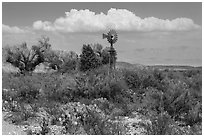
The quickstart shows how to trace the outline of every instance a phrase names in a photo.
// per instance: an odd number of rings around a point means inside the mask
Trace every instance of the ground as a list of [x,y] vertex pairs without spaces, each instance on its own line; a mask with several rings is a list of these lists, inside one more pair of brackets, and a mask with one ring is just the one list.
[[2,112],[2,135],[25,135],[27,134],[23,131],[23,127],[22,127],[15,125],[12,124],[4,120],[3,117],[7,114],[4,112]]

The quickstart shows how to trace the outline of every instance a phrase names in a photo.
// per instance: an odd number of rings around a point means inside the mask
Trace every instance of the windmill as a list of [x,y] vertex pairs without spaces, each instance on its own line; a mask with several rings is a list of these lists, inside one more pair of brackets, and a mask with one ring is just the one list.
[[109,59],[110,69],[114,68],[115,70],[115,57],[114,59],[116,52],[117,51],[113,48],[113,44],[116,43],[116,42],[118,38],[117,34],[115,30],[112,29],[106,34],[101,35],[103,36],[103,39],[105,39],[105,37],[110,44],[110,51],[109,49],[110,57]]

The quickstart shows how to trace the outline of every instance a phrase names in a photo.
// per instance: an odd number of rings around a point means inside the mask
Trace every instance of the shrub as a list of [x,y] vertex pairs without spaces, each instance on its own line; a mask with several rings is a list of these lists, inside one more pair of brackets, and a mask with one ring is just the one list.
[[36,67],[38,65],[43,62],[44,62],[45,57],[44,55],[46,51],[47,50],[52,46],[48,43],[49,39],[50,38],[43,37],[39,42],[38,46],[32,46],[32,48],[30,49],[28,48],[26,43],[24,43],[21,45],[17,47],[16,46],[12,47],[9,47],[5,49],[6,55],[6,62],[11,63],[13,66],[18,68],[20,72],[20,73],[25,74],[25,73],[34,71],[34,70]]
[[124,77],[129,88],[134,90],[135,89],[140,89],[141,88],[141,84],[142,84],[141,78],[137,71],[131,70],[125,70],[124,73]]
[[170,115],[169,117],[168,113],[164,112],[160,112],[162,113],[150,116],[150,121],[152,122],[148,123],[148,121],[145,125],[145,123],[141,123],[139,124],[145,128],[148,135],[170,135],[172,133],[171,120]]
[[78,74],[76,75],[75,80],[75,86],[73,90],[75,95],[73,96],[76,96],[84,98],[90,98],[88,99],[95,98],[99,98],[101,97],[106,98],[109,100],[114,100],[116,99],[116,95],[119,95],[126,92],[124,91],[127,90],[127,87],[125,82],[124,82],[119,74],[113,74],[118,72],[116,72],[112,73],[106,76],[107,70],[105,74],[103,70],[102,71],[101,69],[102,73],[101,73],[97,71],[90,72],[92,71],[87,71],[86,73]]
[[146,90],[146,91],[144,99],[142,101],[141,107],[144,109],[142,110],[146,112],[142,112],[145,114],[149,114],[150,116],[149,112],[153,112],[152,111],[156,113],[161,113],[161,110],[160,110],[163,106],[163,99],[162,101],[163,95],[162,91],[160,91],[154,88],[149,88],[147,89]]
[[23,103],[20,103],[16,101],[12,101],[10,104],[9,110],[7,114],[4,116],[4,120],[11,122],[15,124],[21,124],[25,121],[32,117],[35,117],[36,116],[34,111],[32,107],[31,106],[31,105]]
[[100,98],[92,100],[93,101],[90,103],[95,104],[100,108],[98,109],[101,109],[105,114],[110,115],[112,110],[114,109],[115,105],[107,100],[106,98]]
[[56,73],[57,74],[50,74],[45,77],[44,78],[43,83],[41,89],[41,97],[51,101],[55,101],[63,103],[66,103],[72,100],[76,97],[76,98],[78,97],[74,96],[74,92],[73,88],[75,83],[73,77],[70,75],[69,74],[65,75],[60,75]]
[[149,69],[143,68],[145,69],[141,69],[127,70],[128,69],[123,70],[124,78],[126,82],[130,89],[135,90],[135,91],[139,89],[145,89],[149,87],[157,88],[159,90],[165,90],[165,86],[164,79],[165,77],[163,73],[156,69],[152,70],[153,69]]
[[[121,125],[114,124],[114,123],[110,121],[106,115],[96,106],[95,105],[91,105],[87,106],[76,102],[77,103],[69,103],[62,107],[65,113],[64,115],[65,115],[63,119],[63,125],[65,126],[66,132],[70,134],[74,134],[78,133],[79,127],[82,126],[84,130],[85,134],[98,135],[106,135],[121,134],[121,129],[122,129]],[[73,132],[73,128],[75,129]]]
[[76,70],[77,65],[78,61],[78,56],[75,52],[71,51],[70,52],[64,51],[56,51],[53,50],[49,51],[46,55],[46,62],[50,63],[49,64],[49,67],[53,69],[59,71],[57,72],[64,73],[69,72],[75,70]]
[[7,85],[8,85],[9,89],[3,90],[2,97],[3,100],[7,100],[8,101],[13,100],[23,102],[31,102],[36,99],[37,99],[39,92],[40,87],[40,83],[39,80],[34,78],[30,76],[19,76],[21,77],[17,77],[9,78]]

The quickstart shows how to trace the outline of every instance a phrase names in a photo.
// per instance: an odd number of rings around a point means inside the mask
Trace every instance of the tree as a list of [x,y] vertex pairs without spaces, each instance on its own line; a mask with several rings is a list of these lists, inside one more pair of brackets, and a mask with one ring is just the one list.
[[94,44],[93,43],[92,48],[95,54],[97,54],[97,56],[101,57],[101,55],[103,47],[101,44],[97,43],[98,44]]
[[82,71],[86,71],[90,69],[93,69],[99,67],[101,65],[101,61],[94,52],[90,45],[83,45],[82,52],[82,54],[80,56],[80,70]]
[[26,72],[30,72],[34,71],[37,65],[44,62],[45,56],[44,56],[47,50],[49,50],[51,46],[49,43],[49,38],[45,37],[43,37],[38,41],[38,45],[35,45],[30,48],[30,49],[28,48],[26,43],[22,43],[21,45],[17,46],[10,47],[6,47],[4,51],[6,52],[6,58],[5,56],[6,62],[7,62],[14,66],[18,68],[21,74],[25,74]]
[[75,70],[77,65],[78,60],[78,56],[75,52],[71,51],[67,52],[69,51],[53,50],[51,50],[47,53],[46,58],[46,62],[50,63],[49,64],[49,67],[53,69],[58,71],[59,72],[64,73],[71,70]]

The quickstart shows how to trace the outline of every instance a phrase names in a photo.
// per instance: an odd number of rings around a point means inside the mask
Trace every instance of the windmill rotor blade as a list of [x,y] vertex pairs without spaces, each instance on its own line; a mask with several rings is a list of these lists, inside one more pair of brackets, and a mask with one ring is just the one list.
[[103,39],[106,38],[107,38],[107,40],[108,42],[113,44],[114,43],[118,40],[118,38],[117,34],[115,30],[111,29],[107,34],[103,34]]

